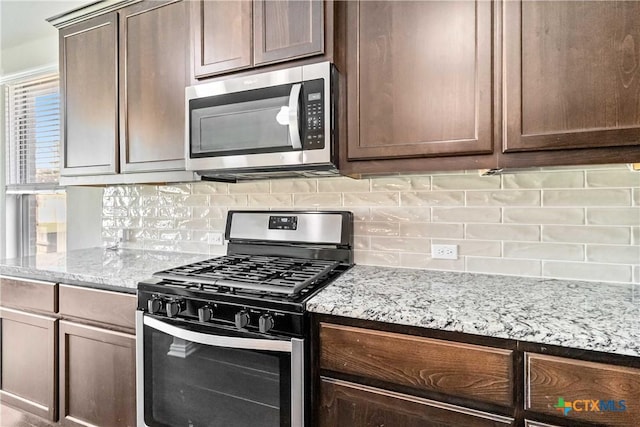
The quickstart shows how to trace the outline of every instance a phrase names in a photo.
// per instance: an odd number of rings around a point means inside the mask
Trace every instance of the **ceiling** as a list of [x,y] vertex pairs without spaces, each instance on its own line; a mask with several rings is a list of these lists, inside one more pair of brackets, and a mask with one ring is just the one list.
[[0,0],[0,48],[5,49],[17,46],[30,41],[42,38],[57,35],[57,30],[45,20],[48,18],[88,3],[93,3],[89,0]]

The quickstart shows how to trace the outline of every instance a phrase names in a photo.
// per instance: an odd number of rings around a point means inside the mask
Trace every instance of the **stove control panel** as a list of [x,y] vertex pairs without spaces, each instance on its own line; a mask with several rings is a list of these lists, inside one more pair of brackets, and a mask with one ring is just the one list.
[[139,300],[138,310],[144,311],[155,316],[206,324],[264,334],[294,336],[304,334],[305,322],[305,317],[302,313],[298,313],[255,305],[220,301],[215,301],[161,293],[149,292],[139,292],[138,296]]

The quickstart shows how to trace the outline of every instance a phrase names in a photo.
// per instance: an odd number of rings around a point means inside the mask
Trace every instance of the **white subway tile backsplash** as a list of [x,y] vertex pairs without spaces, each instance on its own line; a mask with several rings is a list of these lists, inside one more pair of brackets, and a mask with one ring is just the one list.
[[378,251],[410,252],[423,253],[430,253],[430,240],[423,238],[390,237],[371,237],[370,246],[371,244],[371,250]]
[[293,179],[289,180],[285,179],[280,179],[271,181],[271,193],[294,193],[317,192],[318,186],[317,180],[313,179]]
[[359,206],[399,206],[399,193],[391,192],[378,192],[374,193],[368,192],[370,193],[346,193],[343,195],[344,199],[344,207]]
[[[102,236],[106,243],[112,242],[120,228],[132,228],[134,237],[125,247],[204,253],[214,256],[226,253],[226,246],[208,245],[208,234],[225,230],[227,212],[231,209],[281,209],[348,210],[354,213],[356,233],[354,240],[356,263],[501,274],[628,282],[632,279],[640,283],[639,253],[640,249],[640,173],[630,171],[623,164],[587,167],[542,168],[484,177],[473,171],[375,177],[359,180],[344,177],[283,179],[243,182],[235,184],[204,182],[170,185],[125,185],[106,187],[103,192]],[[433,260],[430,255],[431,243],[458,245],[459,260]]]
[[398,192],[405,191],[427,191],[431,189],[431,177],[427,176],[403,177],[399,176],[397,177],[382,178],[372,179],[371,184],[371,191],[394,191]]
[[587,224],[600,225],[619,225],[640,226],[640,207],[633,207],[631,208],[587,208]]
[[541,272],[541,261],[537,260],[510,259],[506,258],[473,257],[467,257],[466,264],[466,270],[471,272],[495,274],[525,276],[540,276]]
[[435,191],[433,192],[406,192],[400,193],[400,202],[401,206],[460,206],[464,205],[465,195],[463,191]]
[[229,184],[229,193],[232,194],[270,193],[270,182],[265,180],[263,181],[254,181],[235,183]]
[[464,228],[463,224],[447,224],[419,223],[400,223],[400,236],[409,237],[440,238],[462,238],[464,234]]
[[291,194],[248,194],[248,205],[254,207],[291,207],[293,204],[293,198]]
[[400,253],[400,266],[410,268],[431,269],[451,271],[464,271],[464,259],[452,260],[433,259],[427,254],[406,253]]
[[503,258],[521,258],[530,259],[553,260],[559,260],[582,261],[585,259],[585,252],[584,245],[580,244],[543,243],[537,242],[504,242],[503,253]]
[[543,190],[543,206],[630,206],[631,202],[631,189],[580,189],[578,190]]
[[539,241],[541,237],[541,227],[537,225],[496,224],[466,224],[465,239],[491,240],[514,241]]
[[450,223],[454,222],[467,223],[500,223],[502,216],[501,209],[496,207],[440,207],[434,207],[432,210],[432,222],[445,222]]
[[466,206],[540,206],[541,202],[541,196],[540,191],[530,190],[501,190],[497,191],[468,191],[466,195]]
[[294,206],[299,207],[313,207],[317,208],[322,207],[331,207],[342,206],[342,193],[296,193],[298,194],[293,194]]
[[432,190],[452,190],[456,189],[463,190],[492,189],[499,189],[501,186],[501,177],[497,175],[491,176],[480,176],[477,172],[475,173],[460,175],[437,175],[432,177]]
[[556,188],[580,188],[584,187],[584,171],[570,171],[564,172],[508,173],[502,175],[504,189],[545,189]]
[[392,222],[354,222],[354,234],[357,236],[398,236],[399,232],[400,224]]
[[318,180],[317,187],[318,185],[318,192],[341,192],[345,193],[350,192],[370,192],[370,180],[368,179],[357,180],[345,177],[340,177],[338,178],[329,178]]
[[429,207],[423,207],[413,208],[405,207],[373,207],[371,210],[370,217],[372,221],[386,221],[409,222],[425,222],[429,221],[431,217]]
[[559,224],[576,225],[585,223],[585,208],[519,208],[505,207],[503,210],[504,223],[523,224]]
[[640,265],[640,246],[636,245],[587,245],[587,261],[593,262]]
[[550,261],[544,261],[543,272],[544,276],[556,278],[609,282],[632,282],[632,267],[624,265],[587,263]]
[[588,187],[605,187],[609,188],[614,187],[640,187],[640,172],[628,170],[594,170],[586,172],[586,182]]
[[619,244],[629,244],[631,240],[630,227],[600,226],[565,226],[545,225],[542,229],[542,240],[549,242],[563,242],[586,243]]

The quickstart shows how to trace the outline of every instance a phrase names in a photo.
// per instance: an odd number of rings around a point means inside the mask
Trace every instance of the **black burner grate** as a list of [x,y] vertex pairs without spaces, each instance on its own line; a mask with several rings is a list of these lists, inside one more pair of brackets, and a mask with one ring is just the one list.
[[155,273],[154,277],[193,284],[212,285],[219,287],[228,287],[232,289],[245,289],[259,291],[272,292],[292,295],[324,278],[340,264],[336,261],[253,255],[236,255],[223,256]]

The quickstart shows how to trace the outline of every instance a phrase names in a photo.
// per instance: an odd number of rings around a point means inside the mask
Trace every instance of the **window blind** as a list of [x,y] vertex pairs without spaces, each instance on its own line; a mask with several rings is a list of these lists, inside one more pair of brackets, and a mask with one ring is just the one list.
[[60,142],[60,104],[58,75],[54,74],[30,80],[7,84],[5,88],[6,136],[7,145],[6,150],[7,187],[15,189],[24,188],[45,188],[57,185],[59,178],[60,156],[59,150]]

